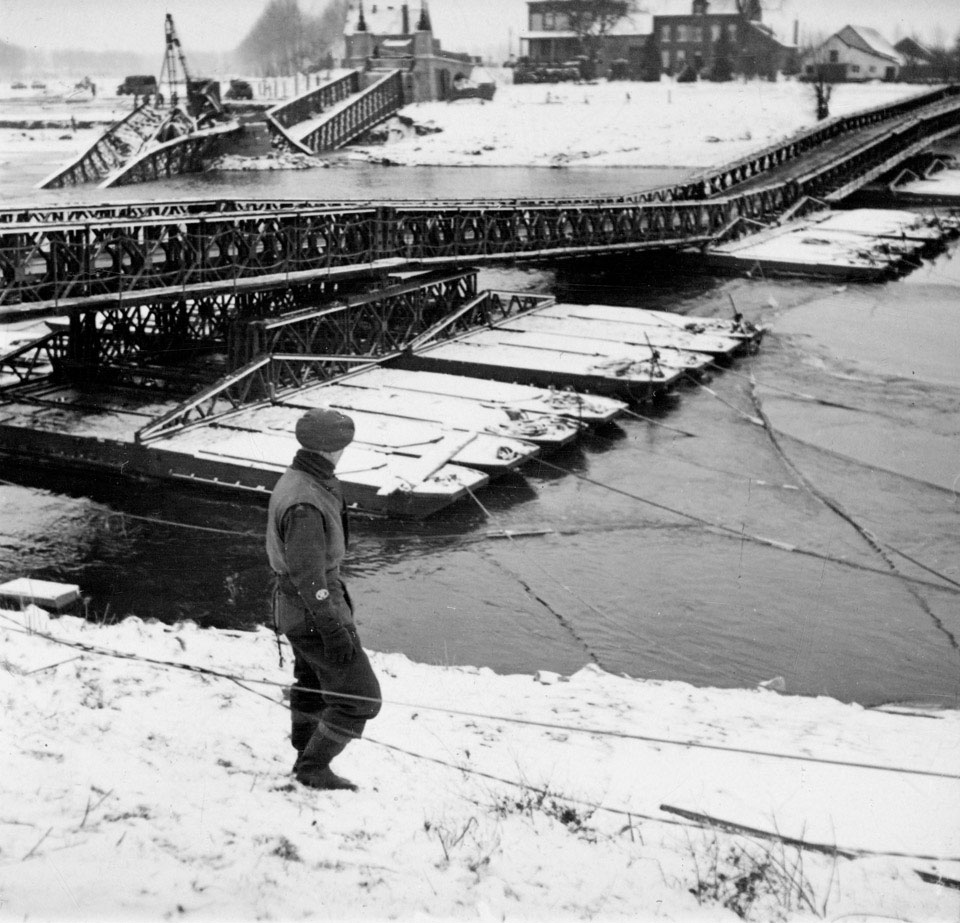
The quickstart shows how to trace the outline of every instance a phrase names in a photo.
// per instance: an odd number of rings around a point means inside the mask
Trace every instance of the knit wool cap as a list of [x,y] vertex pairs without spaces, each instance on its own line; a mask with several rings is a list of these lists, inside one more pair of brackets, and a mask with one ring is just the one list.
[[323,408],[307,411],[297,422],[295,429],[296,438],[304,449],[320,452],[335,452],[344,448],[353,440],[355,428],[351,418],[337,411]]

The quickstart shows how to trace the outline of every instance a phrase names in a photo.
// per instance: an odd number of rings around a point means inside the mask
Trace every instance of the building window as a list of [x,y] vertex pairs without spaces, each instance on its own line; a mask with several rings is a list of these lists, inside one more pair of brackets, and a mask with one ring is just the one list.
[[830,63],[839,63],[839,51],[835,50],[831,50],[829,53],[829,59]]
[[686,54],[684,49],[678,49],[676,53],[676,61],[678,65],[684,63],[686,59]]
[[683,24],[678,24],[676,27],[676,42],[681,43],[688,41],[688,27]]
[[731,42],[735,44],[737,43],[737,25],[734,23],[729,23],[727,26],[728,31],[728,35]]
[[858,65],[853,64],[852,66],[851,64],[851,72],[854,73],[859,73],[860,71],[860,66]]
[[700,44],[703,40],[703,31],[701,26],[690,26],[690,36],[689,41]]
[[671,25],[662,25],[661,28],[661,41],[664,43],[670,43],[671,39]]
[[671,66],[670,57],[670,52],[666,50],[661,50],[661,59],[662,69],[665,71],[669,71]]
[[714,23],[711,27],[711,33],[713,42],[719,42],[722,29],[722,27],[720,24]]
[[874,66],[870,66],[870,73],[875,73],[876,71],[876,67]]
[[543,31],[543,14],[538,12],[535,13],[531,12],[530,19],[530,31]]
[[813,75],[814,73],[814,66],[812,65],[806,65],[806,74],[809,75]]

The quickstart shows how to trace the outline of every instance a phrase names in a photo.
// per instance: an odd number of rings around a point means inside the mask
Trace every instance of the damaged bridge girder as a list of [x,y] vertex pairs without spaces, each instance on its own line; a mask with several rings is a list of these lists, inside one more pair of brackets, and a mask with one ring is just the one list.
[[[387,264],[393,269],[552,259],[657,248],[677,248],[708,243],[721,235],[744,234],[779,219],[805,198],[827,199],[838,190],[851,190],[933,139],[960,129],[960,86],[840,119],[746,162],[718,171],[704,188],[671,190],[669,195],[588,199],[349,203],[326,207],[307,203],[214,200],[211,211],[197,213],[198,203],[137,208],[84,219],[36,220],[27,212],[0,223],[0,315],[23,303],[59,309],[63,301],[200,285],[225,290],[242,285],[273,285],[287,277],[291,284],[307,281],[303,275],[372,274]],[[722,195],[711,194],[713,181],[730,188]],[[675,198],[677,191],[690,193],[690,198]]]

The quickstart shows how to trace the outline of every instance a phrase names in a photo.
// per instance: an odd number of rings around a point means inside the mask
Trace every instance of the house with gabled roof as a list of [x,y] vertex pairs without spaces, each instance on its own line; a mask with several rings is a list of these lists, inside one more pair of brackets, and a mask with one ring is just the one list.
[[912,37],[906,37],[897,42],[894,46],[895,50],[904,58],[904,64],[900,73],[900,78],[907,81],[931,81],[948,79],[948,75],[943,73],[943,69],[934,52]]
[[809,79],[819,78],[831,82],[882,80],[891,81],[898,79],[906,60],[877,30],[863,26],[847,25],[803,58],[801,64],[803,76]]

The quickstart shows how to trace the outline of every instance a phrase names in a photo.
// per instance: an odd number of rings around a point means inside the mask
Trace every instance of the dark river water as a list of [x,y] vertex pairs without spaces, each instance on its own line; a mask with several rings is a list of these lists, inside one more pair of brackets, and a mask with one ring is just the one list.
[[[906,279],[877,286],[718,278],[657,258],[588,262],[534,269],[509,268],[481,273],[481,285],[554,292],[562,301],[643,306],[694,314],[729,315],[733,303],[749,317],[773,326],[759,353],[714,374],[706,389],[689,385],[657,406],[636,409],[656,422],[629,416],[541,463],[535,463],[421,524],[357,519],[347,570],[366,646],[425,662],[489,666],[498,672],[573,671],[590,661],[632,676],[718,686],[747,686],[782,676],[788,693],[829,695],[866,704],[908,700],[960,705],[960,507],[955,484],[910,466],[913,456],[960,471],[959,383],[923,372],[938,337],[925,326],[900,337],[890,362],[873,362],[878,348],[893,349],[877,325],[877,348],[854,335],[840,347],[832,319],[876,318],[878,325],[933,304],[957,304],[960,279],[955,247]],[[204,626],[252,627],[265,619],[268,579],[262,546],[263,506],[138,485],[37,474],[3,463],[0,488],[0,576],[28,576],[80,584],[92,617],[111,620],[130,614],[166,621],[193,619]],[[558,194],[628,190],[671,180],[639,171],[437,170],[339,167],[298,173],[191,178],[150,186],[149,197],[224,194],[340,197]],[[860,437],[852,448],[839,443],[826,426],[841,404]],[[752,376],[774,427],[791,433],[775,440],[753,421]],[[912,439],[913,455],[897,447]]]

